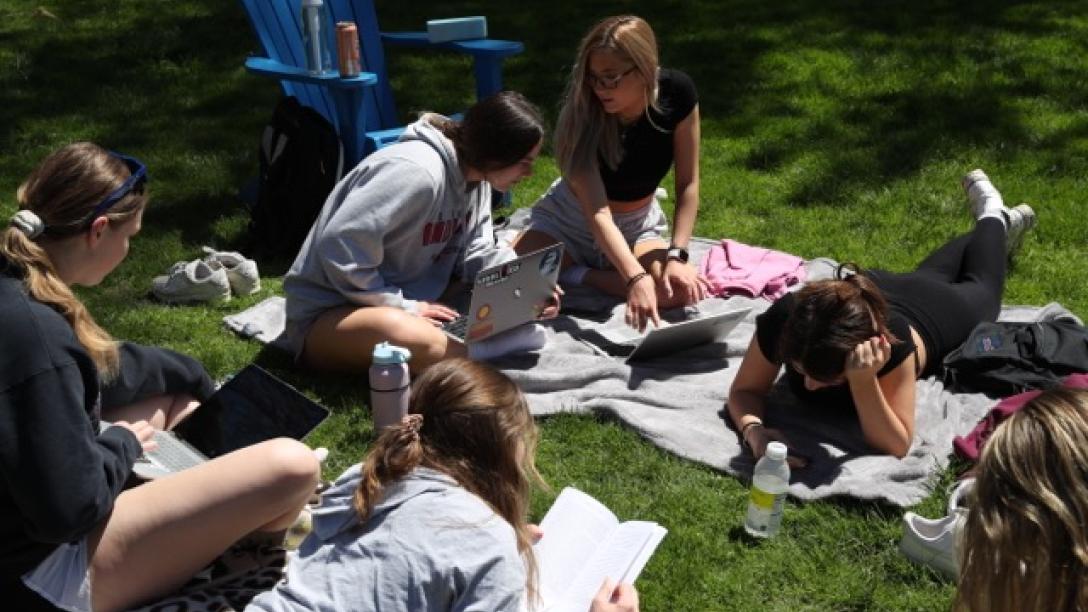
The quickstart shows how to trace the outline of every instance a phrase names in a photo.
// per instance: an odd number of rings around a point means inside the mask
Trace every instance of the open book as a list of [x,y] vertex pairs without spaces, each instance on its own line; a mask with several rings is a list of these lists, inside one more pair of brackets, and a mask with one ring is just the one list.
[[620,522],[610,510],[594,498],[576,489],[567,487],[561,493],[540,524],[544,536],[534,547],[539,573],[539,588],[544,610],[555,611],[588,612],[592,600],[606,578],[619,582],[633,583],[668,530],[653,522],[639,521]]

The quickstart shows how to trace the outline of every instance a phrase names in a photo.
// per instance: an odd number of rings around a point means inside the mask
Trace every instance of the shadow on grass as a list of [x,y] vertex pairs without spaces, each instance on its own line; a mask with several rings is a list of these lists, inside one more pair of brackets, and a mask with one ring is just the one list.
[[[730,138],[754,138],[742,161],[751,171],[774,172],[811,154],[820,157],[788,198],[797,205],[847,202],[857,191],[913,174],[953,142],[1025,141],[1025,115],[1010,99],[1063,93],[1033,73],[1024,56],[1010,55],[999,68],[1020,78],[999,80],[984,69],[968,73],[969,82],[952,83],[956,66],[993,64],[998,31],[1039,37],[1055,31],[1053,17],[1060,4],[1023,7],[1020,2],[893,2],[874,5],[863,1],[768,3],[757,0],[672,0],[638,8],[658,34],[663,65],[683,68],[695,78],[708,134],[723,132]],[[21,70],[0,74],[0,140],[7,150],[48,150],[56,145],[21,127],[25,118],[74,122],[86,116],[85,136],[127,151],[166,150],[173,156],[210,154],[238,187],[255,168],[256,133],[269,115],[278,89],[270,80],[244,75],[241,61],[257,45],[238,3],[204,0],[163,4],[154,12],[109,9],[95,0],[73,0],[54,10],[60,19],[33,18],[24,30],[4,32],[3,40],[19,50]],[[428,18],[485,13],[493,36],[524,41],[526,52],[507,61],[506,86],[523,91],[554,119],[580,36],[599,18],[631,9],[623,2],[561,3],[544,10],[479,2],[420,2],[378,9],[383,30],[421,29]],[[393,50],[387,58],[402,116],[421,109],[459,109],[472,101],[469,61],[452,55]],[[184,239],[200,242],[199,230],[208,218],[185,209],[152,218],[152,225],[189,227]],[[1086,133],[1082,125],[1054,136],[1042,147],[1057,152]],[[810,92],[815,81],[818,100],[796,98],[799,84]],[[856,74],[873,74],[871,86],[856,87]],[[163,160],[156,172],[171,179],[171,162]],[[960,39],[978,32],[978,41],[965,47]],[[26,168],[34,162],[33,156],[17,161]]]

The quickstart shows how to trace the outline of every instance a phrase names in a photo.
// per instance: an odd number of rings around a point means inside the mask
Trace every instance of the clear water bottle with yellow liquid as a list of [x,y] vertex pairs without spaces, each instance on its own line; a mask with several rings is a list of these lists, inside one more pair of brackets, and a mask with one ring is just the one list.
[[748,507],[744,526],[747,533],[753,536],[766,538],[774,536],[780,529],[790,477],[790,470],[786,461],[787,447],[782,442],[770,442],[767,446],[764,456],[758,461],[754,469]]

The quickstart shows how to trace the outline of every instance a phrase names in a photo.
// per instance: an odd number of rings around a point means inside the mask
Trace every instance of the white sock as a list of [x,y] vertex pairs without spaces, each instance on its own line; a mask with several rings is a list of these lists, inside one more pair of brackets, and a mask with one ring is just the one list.
[[1001,194],[993,185],[991,181],[987,179],[975,180],[969,187],[967,191],[969,199],[974,203],[980,203],[979,209],[982,211],[978,218],[997,215],[1005,208]]
[[573,264],[562,270],[559,276],[559,281],[565,285],[581,285],[586,274],[590,269],[586,266],[577,264]]
[[985,218],[995,218],[1000,220],[1007,231],[1009,224],[1009,216],[1007,210],[1003,206],[996,210],[985,210],[980,216],[977,221],[980,221]]
[[493,359],[510,353],[536,350],[542,348],[547,343],[547,335],[544,327],[536,323],[528,323],[481,341],[468,344],[468,354],[471,359],[480,361]]

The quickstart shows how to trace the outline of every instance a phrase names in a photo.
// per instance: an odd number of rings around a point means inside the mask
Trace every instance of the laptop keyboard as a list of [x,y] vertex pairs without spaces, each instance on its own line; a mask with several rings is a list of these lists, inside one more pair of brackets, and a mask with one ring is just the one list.
[[140,457],[139,461],[158,466],[172,472],[177,472],[204,463],[203,459],[197,456],[172,434],[160,431],[155,431],[154,438],[159,445],[153,452],[153,460],[144,455]]
[[467,316],[461,315],[456,319],[447,322],[443,324],[443,330],[447,333],[464,341],[466,335],[469,319]]

